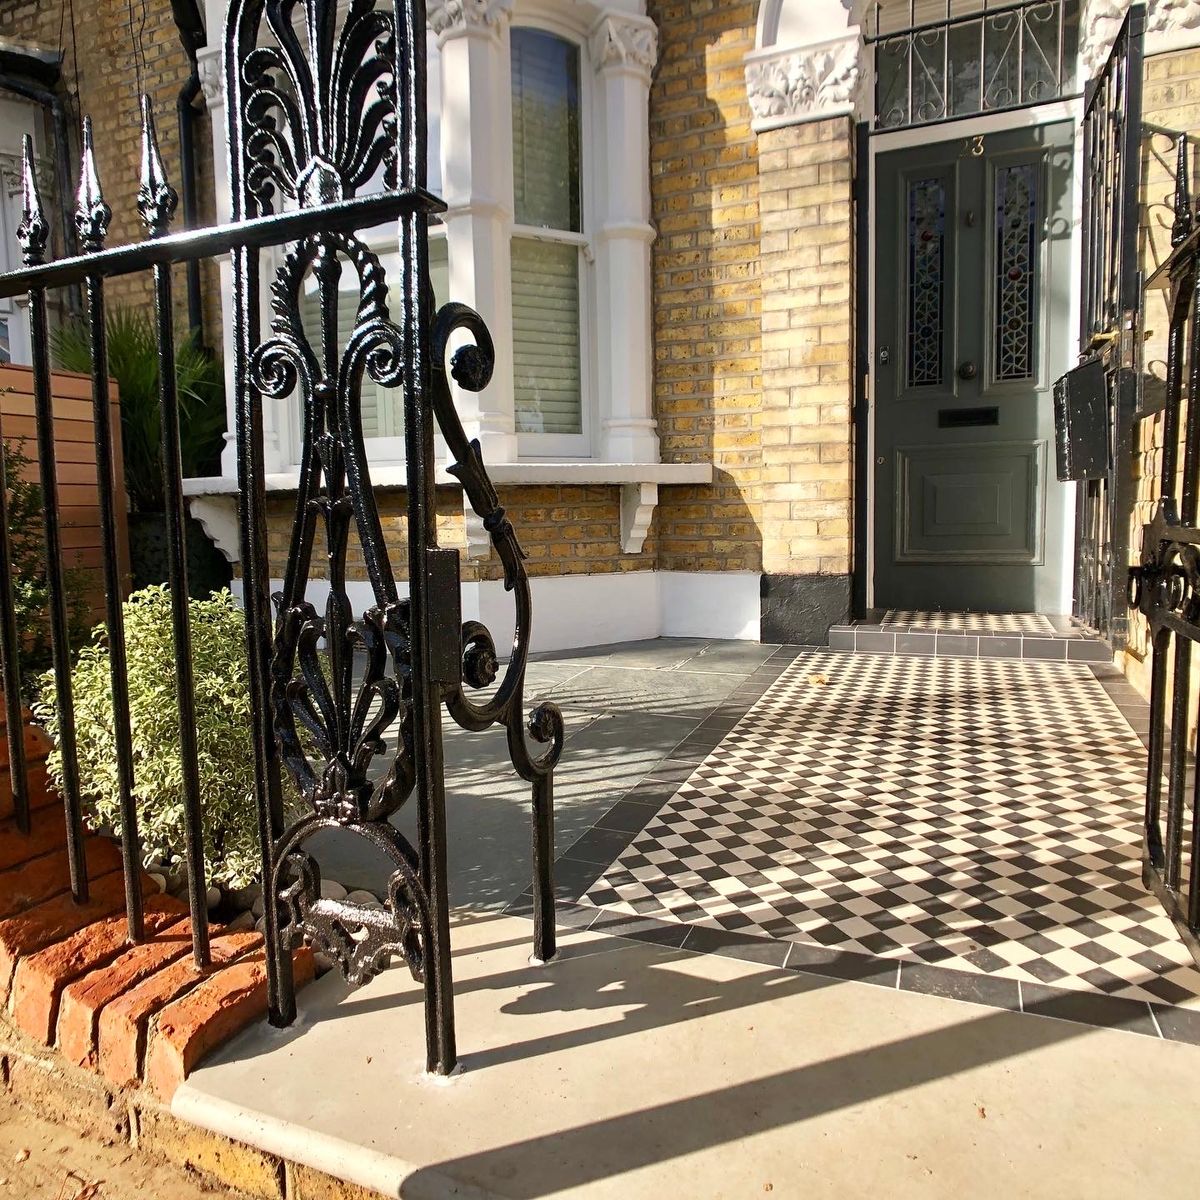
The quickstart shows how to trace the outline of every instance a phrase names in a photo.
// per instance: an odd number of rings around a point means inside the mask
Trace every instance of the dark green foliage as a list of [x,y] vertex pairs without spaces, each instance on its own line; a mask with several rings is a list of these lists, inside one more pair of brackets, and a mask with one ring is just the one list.
[[[39,674],[50,665],[51,647],[48,608],[49,593],[46,581],[42,492],[40,485],[28,479],[32,463],[21,443],[5,441],[1,450],[6,488],[12,578],[17,629],[22,647],[20,665],[23,688],[28,698],[33,696]],[[83,570],[68,568],[65,572],[67,614],[72,647],[77,650],[88,638],[90,612],[86,598],[87,578]]]
[[[164,505],[160,454],[159,375],[157,345],[153,322],[145,311],[113,306],[109,311],[107,322],[109,373],[119,387],[126,489],[134,512],[160,512]],[[211,474],[217,469],[226,423],[223,371],[220,362],[200,346],[191,335],[176,346],[176,376],[179,399],[183,476]],[[53,355],[59,369],[84,373],[91,372],[91,352],[87,326],[82,321],[64,324],[53,337]]]

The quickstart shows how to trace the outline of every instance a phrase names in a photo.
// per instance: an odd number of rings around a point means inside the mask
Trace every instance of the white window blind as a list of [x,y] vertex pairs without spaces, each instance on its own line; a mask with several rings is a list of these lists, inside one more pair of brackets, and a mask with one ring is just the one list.
[[[402,396],[399,390],[380,387],[364,372],[361,393],[361,412],[364,438],[401,436],[403,432]],[[343,269],[342,283],[349,285],[339,293],[337,332],[339,358],[343,353],[355,326],[359,296],[354,286],[356,278],[353,268],[346,264]],[[443,237],[431,237],[429,245],[431,279],[437,304],[444,304],[449,290],[447,244]],[[300,309],[302,327],[313,351],[320,357],[321,341],[318,291],[314,287],[303,294]],[[393,321],[399,317],[399,264],[395,254],[384,258],[389,280],[389,304]]]
[[514,352],[517,431],[525,433],[581,434],[581,404],[579,304],[579,251],[575,245],[516,238],[512,245]]
[[577,236],[554,241],[553,233],[578,234],[582,229],[580,146],[580,51],[574,44],[538,29],[515,28],[511,40],[514,191],[515,224],[547,230],[546,237],[515,236],[511,245],[515,403],[518,433],[582,434],[580,311],[580,249]]

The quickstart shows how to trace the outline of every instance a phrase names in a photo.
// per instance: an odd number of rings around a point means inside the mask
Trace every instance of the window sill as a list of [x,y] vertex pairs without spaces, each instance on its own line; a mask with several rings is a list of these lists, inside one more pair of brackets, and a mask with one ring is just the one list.
[[[485,464],[490,479],[496,486],[541,485],[679,485],[712,483],[714,469],[710,463],[612,463],[591,461],[569,462],[531,462]],[[184,494],[189,497],[236,495],[239,490],[237,478],[229,476],[188,478],[183,481]],[[406,467],[402,464],[388,464],[371,467],[371,481],[375,488],[403,488],[406,484]],[[298,484],[298,470],[265,475],[265,487],[268,492],[294,492]],[[460,486],[459,481],[439,465],[435,479],[439,486]]]
[[[611,463],[589,462],[529,462],[489,464],[486,469],[495,486],[620,486],[620,532],[622,551],[631,555],[641,552],[658,499],[658,486],[712,483],[712,463]],[[236,478],[226,476],[184,479],[184,494],[192,500],[191,513],[202,523],[211,539],[232,563],[236,561],[236,516],[233,499],[239,492]],[[490,539],[478,517],[464,504],[469,559],[485,558],[490,551]],[[377,465],[370,474],[376,489],[402,488],[407,484],[404,464]],[[264,483],[267,492],[285,494],[297,490],[298,471],[267,474]],[[440,466],[435,481],[442,486],[462,486]]]

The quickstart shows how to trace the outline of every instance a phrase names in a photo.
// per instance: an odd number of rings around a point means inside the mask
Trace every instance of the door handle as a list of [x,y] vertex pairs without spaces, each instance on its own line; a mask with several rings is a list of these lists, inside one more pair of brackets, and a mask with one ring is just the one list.
[[977,368],[974,362],[968,360],[961,363],[958,368],[957,373],[960,379],[967,381],[975,379],[977,375]]

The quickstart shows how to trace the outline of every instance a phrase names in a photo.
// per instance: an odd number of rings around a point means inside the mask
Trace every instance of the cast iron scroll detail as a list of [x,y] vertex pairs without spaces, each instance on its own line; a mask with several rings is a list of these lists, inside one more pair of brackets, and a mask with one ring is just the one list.
[[[425,987],[429,1068],[444,1073],[454,1066],[440,706],[468,731],[504,725],[514,768],[532,787],[535,922],[534,957],[546,961],[555,951],[552,887],[552,774],[564,747],[563,720],[557,708],[545,703],[523,716],[532,613],[530,589],[520,544],[483,466],[479,444],[468,440],[455,410],[446,363],[449,337],[463,329],[475,340],[455,353],[448,371],[465,390],[484,388],[495,364],[492,342],[479,315],[458,304],[434,313],[428,275],[428,218],[444,206],[424,190],[424,4],[419,0],[350,0],[339,15],[337,0],[233,0],[225,49],[235,214],[269,215],[277,199],[314,217],[272,271],[269,336],[257,336],[257,253],[234,257],[234,293],[238,316],[239,436],[256,436],[255,398],[298,404],[302,429],[296,503],[283,579],[270,620],[263,583],[268,574],[261,456],[238,459],[253,694],[275,744],[257,774],[275,1023],[287,1024],[296,1013],[288,950],[305,942],[327,953],[350,983],[363,983],[398,958]],[[485,700],[469,694],[494,683],[501,666],[492,635],[477,621],[459,625],[456,565],[436,543],[432,431],[436,421],[451,454],[449,470],[488,529],[516,608],[516,636],[500,685]],[[362,386],[366,377],[403,400],[407,464],[409,587],[397,585],[372,487],[362,425]],[[334,828],[362,837],[391,862],[382,908],[325,897],[313,835]],[[392,293],[380,256],[353,232],[323,224],[318,213],[352,199],[381,176],[400,223],[400,285]],[[285,768],[307,814],[287,820],[279,803],[278,767]],[[364,610],[347,573],[353,540],[372,596]],[[413,844],[389,820],[415,795],[418,835]],[[302,298],[315,294],[315,329],[301,321]],[[327,588],[319,605],[309,598],[310,583]],[[352,329],[338,316],[354,304]]]

